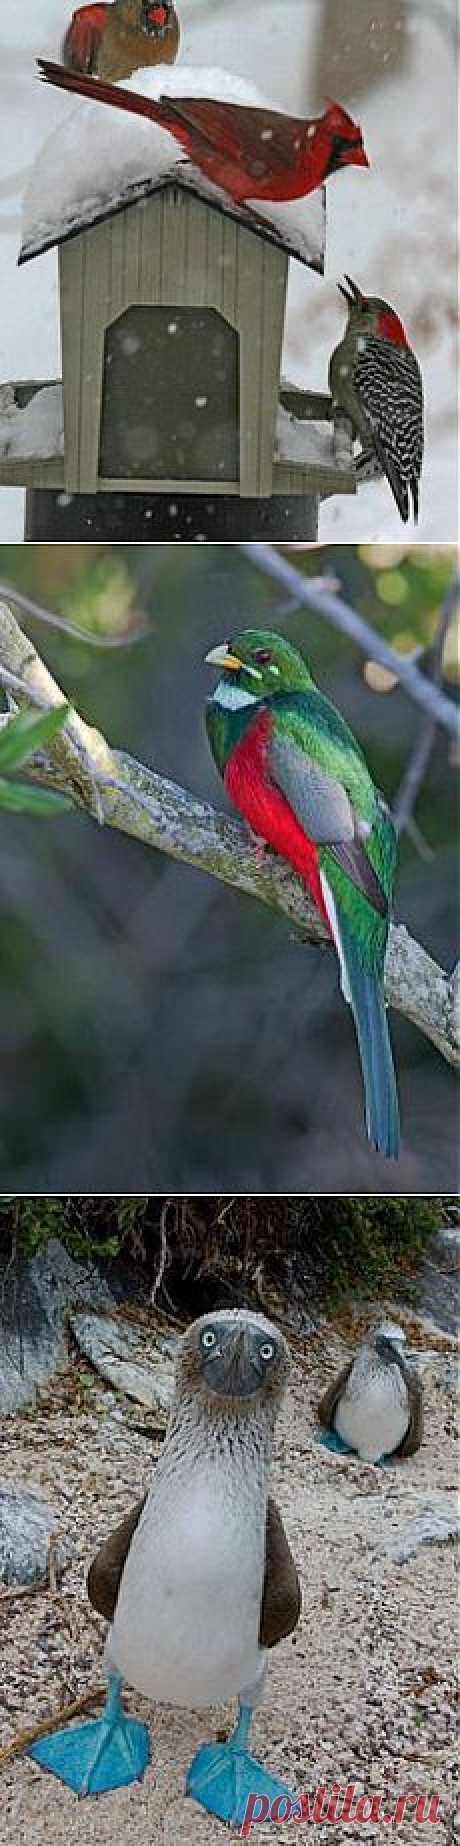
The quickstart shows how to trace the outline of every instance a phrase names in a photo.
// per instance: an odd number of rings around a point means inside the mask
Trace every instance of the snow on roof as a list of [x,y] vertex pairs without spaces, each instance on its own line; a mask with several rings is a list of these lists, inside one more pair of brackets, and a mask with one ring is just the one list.
[[[63,120],[45,142],[33,170],[33,177],[24,201],[23,238],[19,259],[21,263],[170,183],[187,187],[228,216],[244,220],[249,228],[322,273],[324,265],[325,217],[324,187],[302,200],[269,204],[254,200],[254,209],[266,222],[266,231],[253,221],[185,159],[182,148],[171,135],[148,120],[78,98],[72,107],[70,96],[63,98]],[[175,65],[138,70],[123,86],[154,97],[164,94],[205,96],[262,107],[273,107],[253,83],[216,68],[193,68],[183,61]]]
[[35,393],[24,407],[17,406],[13,385],[0,386],[0,459],[21,457],[46,459],[63,453],[64,443],[62,386],[58,384],[44,387]]
[[334,435],[332,422],[297,418],[280,404],[278,408],[275,435],[274,459],[296,466],[306,466],[314,463],[328,466],[337,465],[337,458],[334,451]]

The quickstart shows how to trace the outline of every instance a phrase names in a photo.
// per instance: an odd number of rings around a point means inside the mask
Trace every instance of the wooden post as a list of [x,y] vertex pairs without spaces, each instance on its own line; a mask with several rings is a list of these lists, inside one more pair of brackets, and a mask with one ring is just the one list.
[[32,488],[26,494],[25,541],[96,541],[101,539],[148,542],[163,540],[179,541],[268,538],[279,541],[317,540],[318,535],[318,495],[275,495],[267,499],[260,499],[191,494],[182,496],[102,492],[95,495],[76,494],[70,495],[54,490]]

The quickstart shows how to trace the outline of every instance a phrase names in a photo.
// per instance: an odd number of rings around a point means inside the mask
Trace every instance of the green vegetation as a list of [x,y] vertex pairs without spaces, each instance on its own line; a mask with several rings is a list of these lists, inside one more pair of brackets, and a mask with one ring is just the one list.
[[57,1235],[72,1256],[109,1259],[121,1254],[141,1264],[147,1278],[157,1270],[160,1247],[160,1229],[163,1224],[168,1244],[168,1268],[179,1278],[189,1274],[197,1278],[203,1266],[215,1279],[250,1286],[259,1263],[263,1260],[265,1273],[289,1287],[289,1275],[295,1277],[306,1302],[312,1296],[334,1305],[351,1290],[375,1296],[397,1285],[398,1277],[410,1274],[427,1240],[444,1214],[449,1201],[433,1198],[224,1199],[165,1199],[157,1197],[19,1198],[4,1196],[0,1199],[0,1250],[31,1256]]
[[29,711],[22,711],[10,719],[8,723],[0,732],[0,808],[10,812],[44,816],[60,813],[70,808],[71,803],[64,797],[49,791],[27,786],[11,778],[11,771],[24,768],[36,752],[44,748],[62,727],[66,719],[69,707],[65,704],[39,715]]

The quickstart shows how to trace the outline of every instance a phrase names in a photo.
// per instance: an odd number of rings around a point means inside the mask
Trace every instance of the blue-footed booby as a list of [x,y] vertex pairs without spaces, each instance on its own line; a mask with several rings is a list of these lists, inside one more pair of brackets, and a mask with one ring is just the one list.
[[125,1714],[120,1695],[123,1680],[152,1701],[195,1708],[239,1697],[239,1719],[230,1741],[201,1748],[187,1773],[186,1792],[216,1816],[238,1827],[243,1823],[249,1795],[296,1799],[288,1788],[248,1754],[247,1745],[253,1709],[262,1699],[269,1650],[296,1626],[300,1612],[299,1580],[278,1509],[268,1490],[274,1427],[289,1369],[289,1351],[282,1334],[262,1315],[241,1309],[217,1311],[194,1321],[181,1340],[177,1356],[174,1400],[168,1429],[150,1489],[97,1552],[88,1574],[88,1594],[93,1605],[110,1623],[104,1660],[108,1681],[107,1702],[100,1719],[54,1732],[33,1745],[29,1754],[83,1795],[115,1788],[142,1776],[149,1758],[148,1727]]
[[402,1458],[414,1454],[421,1444],[423,1429],[423,1398],[421,1381],[404,1356],[403,1350],[406,1343],[404,1331],[395,1324],[384,1321],[359,1348],[355,1357],[345,1365],[323,1396],[318,1406],[318,1416],[323,1429],[329,1433],[321,1437],[323,1445],[339,1451],[353,1450],[364,1460],[375,1463],[396,1456]]

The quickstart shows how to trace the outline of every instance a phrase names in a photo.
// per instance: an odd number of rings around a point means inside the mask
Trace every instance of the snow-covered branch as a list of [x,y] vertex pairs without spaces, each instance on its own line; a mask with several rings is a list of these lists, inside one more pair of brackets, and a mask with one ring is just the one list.
[[[37,781],[65,792],[92,816],[152,847],[205,872],[255,898],[287,917],[301,939],[325,945],[328,939],[324,925],[298,878],[273,854],[261,852],[241,823],[214,810],[182,787],[162,777],[120,750],[111,750],[100,733],[87,726],[73,710],[64,731],[50,745],[46,756],[41,756],[28,771]],[[386,991],[388,1002],[413,1022],[436,1046],[450,1065],[460,1066],[460,1029],[459,1025],[460,975],[449,977],[401,924],[391,926],[386,968]],[[50,705],[62,703],[64,695],[9,610],[0,604],[0,672],[16,676],[16,701],[25,704],[46,698]]]

